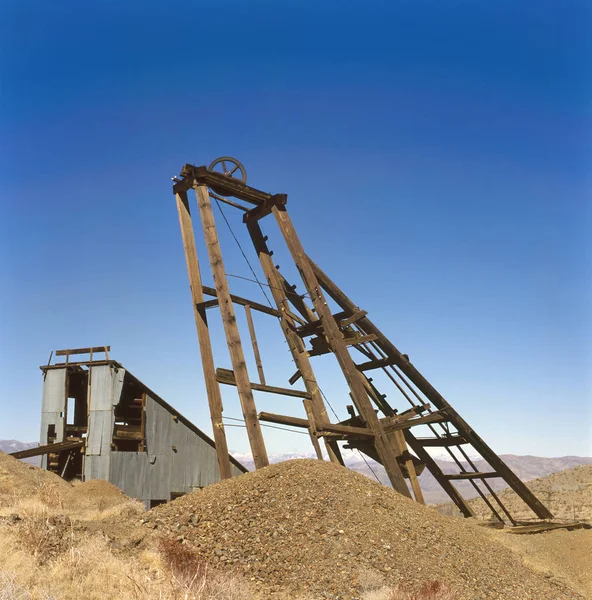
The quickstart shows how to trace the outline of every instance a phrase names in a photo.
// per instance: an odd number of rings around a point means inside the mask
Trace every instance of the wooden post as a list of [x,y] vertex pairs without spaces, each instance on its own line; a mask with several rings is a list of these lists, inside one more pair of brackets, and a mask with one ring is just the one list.
[[[508,484],[516,493],[533,511],[540,519],[549,519],[554,518],[552,514],[504,462],[451,406],[444,398],[378,328],[368,317],[364,316],[356,322],[358,326],[364,333],[376,335],[378,344],[389,359],[393,361],[415,386],[440,410],[446,410],[449,420],[464,438],[468,440],[484,459]],[[353,312],[360,310],[349,298],[308,256],[307,260],[322,286],[341,308]],[[444,485],[445,489],[457,504],[465,516],[469,516],[469,509],[461,505]]]
[[208,252],[225,333],[229,350],[237,387],[254,462],[257,469],[267,466],[269,463],[254,400],[235,314],[230,294],[209,195],[206,185],[195,182],[195,190]]
[[260,383],[264,385],[266,384],[262,363],[257,341],[251,310],[250,305],[246,304],[244,307],[245,313],[247,320],[252,346],[256,364],[259,376]]
[[409,457],[405,459],[405,466],[409,476],[409,480],[416,503],[425,504],[425,502],[421,488],[418,479],[414,464],[408,452],[407,445],[403,431],[398,430],[393,432],[394,435],[397,439],[400,448],[404,449],[405,454]]
[[323,293],[285,207],[273,206],[272,211],[294,260],[299,270],[306,288],[314,305],[330,347],[336,357],[350,388],[353,400],[356,405],[361,416],[375,434],[375,447],[394,489],[406,497],[411,497],[410,493],[396,458],[396,448],[384,433],[382,426],[374,410],[355,365],[350,355],[338,326],[324,297]]
[[216,380],[213,356],[206,315],[206,310],[198,310],[198,305],[204,302],[201,277],[197,255],[191,216],[186,192],[178,192],[176,196],[176,200],[188,272],[193,307],[200,349],[201,358],[212,424],[220,475],[222,479],[231,478],[231,471],[228,448],[222,418],[223,408],[219,386]]
[[309,434],[318,459],[320,460],[324,460],[321,449],[318,439],[317,434],[316,424],[312,407],[312,401],[309,399],[304,399],[303,403],[307,416],[308,420],[310,424],[309,429]]
[[[302,339],[295,332],[295,323],[290,314],[288,300],[283,282],[274,264],[264,236],[257,221],[253,219],[246,219],[247,227],[278,310],[280,314],[280,323],[286,340],[296,366],[300,372],[307,391],[311,397],[311,406],[317,426],[330,422],[324,402]],[[343,464],[337,443],[333,441],[324,440],[327,452],[331,461],[339,464]]]

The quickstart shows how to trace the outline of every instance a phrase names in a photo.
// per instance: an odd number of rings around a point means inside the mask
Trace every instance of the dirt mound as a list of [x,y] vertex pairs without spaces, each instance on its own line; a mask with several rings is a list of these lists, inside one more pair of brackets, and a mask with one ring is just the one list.
[[0,513],[18,512],[25,504],[29,511],[36,507],[38,511],[62,512],[86,518],[89,511],[105,512],[106,516],[110,516],[117,507],[123,507],[133,502],[121,490],[109,482],[101,480],[93,480],[73,485],[51,472],[22,462],[0,451]]
[[155,534],[173,536],[195,548],[206,559],[245,574],[265,596],[285,590],[295,596],[306,592],[317,598],[355,598],[360,596],[360,577],[369,572],[379,574],[385,584],[403,583],[418,586],[427,581],[447,582],[457,591],[459,600],[495,599],[538,600],[576,599],[581,597],[525,567],[517,556],[475,525],[440,515],[433,509],[419,505],[347,469],[318,460],[296,460],[273,465],[267,468],[209,486],[149,512],[146,525],[155,528]]
[[104,508],[109,508],[130,500],[118,487],[107,481],[103,480],[90,480],[83,483],[78,483],[73,486],[73,495],[76,502],[81,505],[86,505],[90,504],[94,505],[98,504]]
[[[529,481],[527,485],[531,490],[551,511],[556,519],[571,520],[587,520],[592,521],[592,465],[583,465],[555,473],[549,476]],[[532,519],[536,517],[525,503],[509,488],[497,494],[500,499],[516,519]],[[470,501],[471,506],[478,518],[485,519],[491,517],[491,512],[480,498]]]
[[63,495],[67,496],[71,492],[72,486],[58,476],[50,472],[20,461],[0,451],[0,507],[13,503],[15,497],[37,498],[43,500],[47,499],[52,496]]

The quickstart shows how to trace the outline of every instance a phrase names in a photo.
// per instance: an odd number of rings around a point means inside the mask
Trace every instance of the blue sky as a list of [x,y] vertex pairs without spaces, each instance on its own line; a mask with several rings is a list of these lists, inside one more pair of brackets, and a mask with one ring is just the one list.
[[[289,194],[289,209],[307,250],[499,453],[551,455],[592,455],[590,351],[590,8],[586,2],[272,2],[178,3],[130,2],[47,3],[20,1],[0,5],[0,198],[0,264],[3,284],[0,299],[0,438],[37,439],[42,382],[38,368],[55,348],[111,344],[113,357],[208,432],[209,421],[171,180],[184,163],[205,164],[220,155],[237,156],[246,166],[251,186]],[[255,316],[270,383],[283,386],[294,369],[274,321]],[[321,385],[342,417],[348,394],[329,360],[319,362]],[[306,436],[265,430],[270,452],[310,450]],[[222,221],[218,220],[229,273],[248,276],[248,270]],[[302,411],[291,399],[257,397],[258,408],[292,415]],[[257,286],[231,278],[232,291],[261,301]],[[217,366],[231,367],[220,329],[214,339]],[[264,220],[283,270],[291,272],[270,220]],[[248,450],[243,429],[228,430],[231,449]],[[225,415],[239,416],[238,401],[225,389]],[[247,244],[239,214],[226,211],[241,240]]]

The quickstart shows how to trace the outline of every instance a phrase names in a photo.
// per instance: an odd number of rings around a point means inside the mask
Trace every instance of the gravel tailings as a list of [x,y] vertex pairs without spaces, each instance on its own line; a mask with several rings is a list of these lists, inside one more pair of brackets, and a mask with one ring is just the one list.
[[459,600],[573,600],[582,598],[553,580],[527,569],[517,555],[492,539],[485,530],[471,523],[441,515],[433,509],[419,505],[355,472],[330,463],[316,460],[296,460],[272,465],[264,469],[209,486],[147,513],[145,526],[154,528],[154,534],[172,536],[196,549],[205,559],[245,575],[264,596],[284,591],[296,597],[308,593],[314,598],[358,598],[360,593],[359,576],[362,571],[379,571],[387,584],[403,583],[415,586],[427,581],[447,582],[457,592]]

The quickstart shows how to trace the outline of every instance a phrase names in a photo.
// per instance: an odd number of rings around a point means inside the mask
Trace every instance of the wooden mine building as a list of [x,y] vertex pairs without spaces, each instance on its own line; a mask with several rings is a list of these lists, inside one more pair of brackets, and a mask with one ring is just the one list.
[[[68,480],[78,478],[82,480],[101,479],[111,482],[129,496],[142,500],[148,508],[218,481],[220,477],[214,441],[122,366],[108,357],[109,347],[57,351],[55,355],[65,357],[64,362],[41,366],[44,376],[42,405],[40,446],[14,454],[18,458],[41,455],[43,468],[53,471]],[[246,468],[229,455],[233,477],[246,472]],[[84,353],[89,354],[89,360],[70,362],[70,356]],[[105,356],[97,360],[98,353]]]

